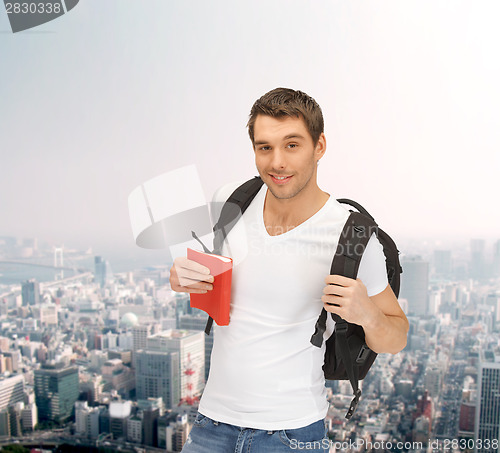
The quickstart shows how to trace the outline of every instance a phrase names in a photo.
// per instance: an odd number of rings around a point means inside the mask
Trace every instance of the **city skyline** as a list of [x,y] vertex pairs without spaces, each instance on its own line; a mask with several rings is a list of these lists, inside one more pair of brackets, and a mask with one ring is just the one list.
[[[105,442],[130,448],[134,445],[170,445],[169,451],[179,451],[193,421],[201,385],[207,376],[207,360],[211,346],[203,332],[207,315],[190,308],[188,295],[173,293],[168,287],[168,273],[165,268],[152,268],[111,275],[105,257],[95,256],[93,275],[80,278],[81,282],[47,284],[24,281],[2,295],[0,345],[0,387],[15,390],[12,403],[0,407],[0,430],[27,444],[32,440],[100,445]],[[455,440],[469,446],[487,432],[490,437],[500,428],[490,421],[497,419],[498,407],[488,403],[496,394],[498,382],[500,307],[500,253],[490,276],[476,273],[487,264],[483,241],[473,240],[467,262],[454,267],[452,252],[434,251],[432,260],[412,259],[403,262],[401,302],[410,321],[407,348],[398,354],[380,354],[363,383],[363,394],[353,420],[347,423],[343,417],[353,395],[348,381],[326,382],[330,408],[327,417],[331,441],[339,442],[347,436],[355,442],[414,443],[432,441],[434,446]],[[69,406],[54,406],[56,412],[48,412],[45,377],[51,375],[53,395],[63,396],[74,405],[74,414],[69,417],[75,431],[65,422],[54,432],[33,429],[38,420],[42,428],[69,415]],[[73,374],[78,366],[79,380],[62,378]],[[180,397],[186,404],[181,407],[176,405]]]

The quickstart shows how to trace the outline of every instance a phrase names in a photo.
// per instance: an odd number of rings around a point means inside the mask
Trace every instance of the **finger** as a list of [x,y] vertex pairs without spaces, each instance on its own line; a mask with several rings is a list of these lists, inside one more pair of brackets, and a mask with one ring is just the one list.
[[342,314],[342,307],[338,306],[339,305],[324,303],[324,307],[325,311],[336,314],[342,317],[341,312]]
[[341,307],[341,304],[342,300],[338,296],[330,295],[323,295],[321,298],[321,299],[325,306],[326,305],[330,306]]
[[323,292],[325,294],[335,295],[339,297],[345,297],[347,294],[347,290],[345,287],[331,284],[324,287]]
[[181,279],[177,278],[176,280],[171,282],[171,286],[172,290],[179,292],[185,292],[192,293],[190,292],[199,293],[204,293],[209,291],[213,289],[213,285],[203,282],[196,281],[192,281],[188,279]]
[[188,287],[176,286],[178,287],[172,288],[172,289],[177,292],[180,292],[192,294],[204,294],[208,292],[207,290],[201,289],[190,288]]
[[213,285],[209,283],[203,281],[193,280],[188,278],[180,277],[179,279],[179,283],[182,287],[194,289],[211,290],[213,289]]
[[189,259],[185,257],[180,257],[175,259],[174,264],[177,267],[179,267],[183,269],[187,269],[202,274],[210,274],[210,269],[207,267],[195,261]]
[[202,273],[188,269],[184,268],[176,268],[176,272],[180,280],[181,279],[187,279],[191,281],[202,281],[210,283],[213,283],[214,279],[215,278],[211,275]]
[[344,276],[338,275],[329,275],[325,278],[325,282],[328,284],[338,285],[343,286],[348,286],[352,285],[355,280]]

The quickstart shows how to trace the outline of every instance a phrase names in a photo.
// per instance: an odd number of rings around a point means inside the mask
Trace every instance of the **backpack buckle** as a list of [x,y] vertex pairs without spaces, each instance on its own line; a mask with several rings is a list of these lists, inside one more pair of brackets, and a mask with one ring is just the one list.
[[359,401],[361,394],[361,390],[359,389],[354,393],[354,397],[350,404],[349,410],[348,411],[345,416],[346,419],[350,419],[355,411]]
[[370,348],[365,344],[363,344],[360,349],[358,354],[356,358],[356,362],[357,364],[361,364],[365,361],[370,350]]

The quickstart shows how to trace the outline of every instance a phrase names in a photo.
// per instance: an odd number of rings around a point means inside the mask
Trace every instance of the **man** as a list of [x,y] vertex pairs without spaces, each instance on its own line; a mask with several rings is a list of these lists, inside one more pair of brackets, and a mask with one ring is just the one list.
[[[367,344],[375,352],[397,353],[406,346],[408,322],[388,284],[382,247],[373,234],[362,257],[357,280],[335,275],[327,275],[341,230],[350,213],[317,185],[317,164],[326,151],[322,112],[315,100],[300,91],[278,88],[257,99],[251,111],[248,128],[254,151],[257,170],[265,183],[241,218],[227,236],[222,253],[233,258],[234,264],[230,322],[228,326],[214,326],[214,344],[209,378],[200,403],[199,412],[183,453],[220,452],[272,452],[289,451],[307,445],[310,451],[328,451],[324,421],[328,408],[322,368],[325,347],[316,348],[309,342],[322,308],[364,328]],[[213,279],[207,268],[185,258],[178,258],[171,270],[170,282],[173,291],[203,293],[211,290]],[[216,193],[215,200],[223,202],[237,186],[225,186]],[[341,169],[332,168],[332,178]],[[327,335],[334,329],[330,326]]]

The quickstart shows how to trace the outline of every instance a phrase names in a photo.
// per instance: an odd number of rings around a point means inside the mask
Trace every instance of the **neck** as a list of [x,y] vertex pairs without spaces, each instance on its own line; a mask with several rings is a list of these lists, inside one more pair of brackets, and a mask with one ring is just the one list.
[[288,199],[281,199],[274,197],[268,188],[264,205],[264,222],[270,235],[275,235],[283,233],[292,229],[299,225],[311,217],[323,207],[329,197],[329,194],[321,190],[315,182],[313,186],[302,191],[293,197]]

